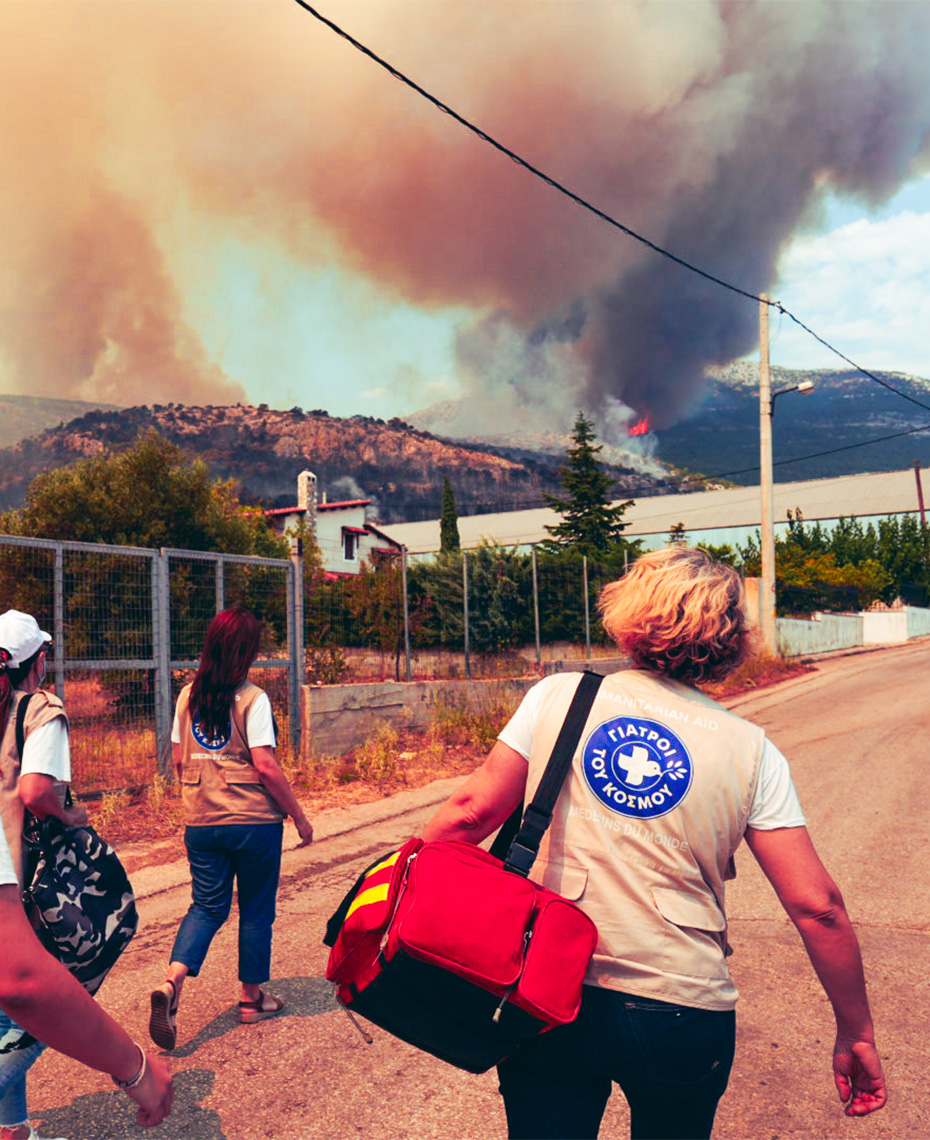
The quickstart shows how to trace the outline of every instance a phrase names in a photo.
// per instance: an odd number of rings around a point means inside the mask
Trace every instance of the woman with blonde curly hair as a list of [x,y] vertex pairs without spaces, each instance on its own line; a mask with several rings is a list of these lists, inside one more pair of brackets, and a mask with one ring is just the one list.
[[[859,948],[840,893],[814,850],[785,759],[758,728],[715,703],[695,686],[730,674],[746,656],[750,641],[739,574],[700,550],[674,547],[642,555],[624,577],[603,589],[598,604],[605,629],[632,661],[632,668],[606,676],[599,689],[531,876],[577,902],[596,922],[600,937],[586,977],[579,1017],[527,1043],[498,1067],[511,1140],[574,1140],[596,1136],[614,1081],[630,1103],[632,1140],[696,1140],[710,1136],[717,1104],[725,1091],[734,1055],[736,990],[727,967],[725,888],[736,849],[744,838],[798,929],[836,1015],[837,1033],[833,1054],[834,1080],[848,1116],[862,1116],[884,1106],[886,1093],[871,1021]],[[447,801],[423,832],[424,839],[483,840],[535,791],[578,683],[579,673],[558,673],[531,688],[481,768]]]

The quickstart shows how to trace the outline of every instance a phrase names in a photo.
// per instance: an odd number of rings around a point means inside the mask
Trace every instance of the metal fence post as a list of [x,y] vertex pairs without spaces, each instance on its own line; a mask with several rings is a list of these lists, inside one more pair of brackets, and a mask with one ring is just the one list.
[[289,672],[289,695],[290,729],[293,756],[300,756],[300,703],[302,696],[302,686],[304,662],[304,622],[303,561],[302,538],[292,539],[292,552],[291,563],[287,577],[287,631],[290,661]]
[[463,552],[462,559],[463,583],[463,632],[465,677],[471,679],[470,646],[469,611],[468,568],[468,554]]
[[535,634],[535,658],[537,669],[541,666],[541,646],[537,566],[537,557],[535,545],[531,549],[533,606]]
[[583,554],[583,578],[584,600],[585,628],[586,658],[590,661],[591,655],[591,647],[590,624],[588,568],[588,563],[587,556]]
[[55,690],[58,697],[64,702],[65,696],[65,644],[64,621],[64,553],[62,543],[56,542],[54,554],[54,588],[53,615],[55,678]]
[[225,608],[225,592],[224,565],[222,556],[217,556],[215,567],[216,612],[219,613]]
[[406,673],[406,679],[409,683],[412,679],[410,627],[407,569],[407,548],[403,546],[401,554],[402,582],[402,595]]
[[172,692],[170,662],[170,611],[168,557],[163,550],[153,553],[151,574],[152,606],[153,655],[155,667],[154,703],[157,762],[158,771],[163,774],[170,770],[170,736],[172,720]]

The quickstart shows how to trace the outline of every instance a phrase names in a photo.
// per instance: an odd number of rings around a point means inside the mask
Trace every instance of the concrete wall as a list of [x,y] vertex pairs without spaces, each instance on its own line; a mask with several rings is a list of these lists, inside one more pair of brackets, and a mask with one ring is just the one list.
[[777,618],[777,637],[780,651],[787,656],[797,656],[855,647],[863,645],[863,615],[843,615],[819,613],[812,615],[812,620]]
[[930,635],[930,608],[907,607],[901,610],[878,612],[864,612],[853,615],[818,613],[813,615],[811,620],[777,618],[779,649],[788,657],[826,652],[867,645],[893,644],[906,642],[910,637]]
[[[401,682],[382,682],[366,684],[301,686],[301,750],[304,756],[341,754],[357,746],[382,723],[403,727],[424,728],[435,718],[437,709],[443,705],[468,706],[481,709],[504,701],[515,708],[524,694],[540,677],[534,676],[508,679]],[[548,662],[541,672],[576,671],[590,666],[598,672],[607,673],[630,665],[626,658],[599,658],[590,662],[579,660]]]
[[905,610],[881,612],[867,612],[863,614],[863,644],[882,644],[904,642],[908,637],[908,614]]
[[930,634],[930,609],[919,607],[907,607],[905,611],[907,615],[907,637],[924,636]]

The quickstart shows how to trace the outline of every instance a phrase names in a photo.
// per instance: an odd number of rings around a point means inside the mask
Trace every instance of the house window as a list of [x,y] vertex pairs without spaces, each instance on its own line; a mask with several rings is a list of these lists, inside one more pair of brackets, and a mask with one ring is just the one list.
[[349,561],[355,561],[357,557],[358,547],[358,535],[347,529],[343,529],[343,538],[344,560]]

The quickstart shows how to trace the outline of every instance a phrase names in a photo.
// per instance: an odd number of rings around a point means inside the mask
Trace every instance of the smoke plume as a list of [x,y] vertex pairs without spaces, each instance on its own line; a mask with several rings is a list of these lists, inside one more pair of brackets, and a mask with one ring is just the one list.
[[[440,114],[288,0],[100,2],[93,0],[6,0],[0,11],[0,56],[7,87],[0,117],[0,218],[7,248],[0,266],[0,359],[9,388],[117,402],[227,402],[243,398],[243,388],[213,365],[195,326],[199,295],[213,288],[201,255],[231,236],[252,248],[271,280],[282,259],[312,268],[336,264],[374,280],[384,294],[422,306],[471,309],[476,323],[460,337],[461,379],[484,399],[491,375],[507,406],[562,413],[581,404],[617,424],[646,413],[658,427],[672,422],[694,397],[707,365],[724,363],[752,349],[758,316],[752,303],[682,270],[596,220]],[[685,258],[753,293],[771,287],[778,251],[830,187],[877,203],[918,171],[928,152],[930,81],[925,63],[930,6],[842,0],[621,0],[595,3],[480,0],[371,0],[363,6],[330,0],[325,12],[456,109],[604,210]]]

